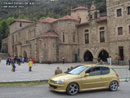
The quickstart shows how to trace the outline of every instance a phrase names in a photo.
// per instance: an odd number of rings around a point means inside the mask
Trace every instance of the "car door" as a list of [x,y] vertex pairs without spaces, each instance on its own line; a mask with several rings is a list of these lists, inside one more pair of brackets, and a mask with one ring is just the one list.
[[101,72],[102,78],[101,76],[102,82],[102,87],[106,87],[104,88],[108,87],[109,84],[111,80],[110,69],[111,68],[105,67],[101,67]]
[[87,74],[88,72],[89,76],[84,76],[82,79],[82,87],[84,90],[88,90],[91,89],[89,90],[94,89],[101,87],[102,84],[101,83],[102,79],[101,81],[101,68],[99,67],[93,67],[89,69],[85,72]]

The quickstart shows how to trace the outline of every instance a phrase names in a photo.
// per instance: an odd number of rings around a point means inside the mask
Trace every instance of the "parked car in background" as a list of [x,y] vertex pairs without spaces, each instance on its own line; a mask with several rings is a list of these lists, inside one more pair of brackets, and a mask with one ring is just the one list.
[[112,91],[117,91],[119,86],[119,77],[117,73],[112,69],[112,66],[108,65],[101,65],[92,64],[88,65],[82,65],[76,66],[76,67],[72,69],[67,71],[64,73],[59,74],[52,77],[50,79],[48,82],[50,90],[58,92],[65,92],[70,95],[74,95],[78,93],[78,92],[94,90],[103,89],[108,89]]

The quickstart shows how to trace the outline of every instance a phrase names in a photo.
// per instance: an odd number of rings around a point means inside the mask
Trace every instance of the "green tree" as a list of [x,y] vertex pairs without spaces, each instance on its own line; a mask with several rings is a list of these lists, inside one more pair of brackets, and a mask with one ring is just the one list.
[[9,18],[5,20],[0,21],[0,47],[1,49],[1,45],[2,39],[3,39],[7,37],[9,33],[9,25],[13,20],[14,22],[14,18],[12,17]]

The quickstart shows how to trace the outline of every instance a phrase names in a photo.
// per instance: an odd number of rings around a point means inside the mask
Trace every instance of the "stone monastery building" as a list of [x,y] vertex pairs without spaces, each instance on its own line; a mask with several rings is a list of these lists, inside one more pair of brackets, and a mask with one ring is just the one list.
[[116,58],[119,54],[120,58],[122,64],[127,64],[129,59],[130,59],[130,0],[106,0],[107,10],[107,15],[101,15],[99,9],[98,11],[93,3],[90,8],[90,9],[81,6],[77,8],[71,10],[71,15],[69,16],[65,16],[58,19],[51,18],[49,17],[44,19],[37,22],[34,22],[26,20],[20,19],[22,20],[16,20],[10,24],[10,33],[8,37],[8,52],[10,56],[19,56],[31,58],[35,58],[35,60],[41,63],[56,62],[62,62],[63,56],[66,63],[67,62],[78,62],[91,61],[96,62],[97,58],[101,58],[105,62],[110,55],[112,58],[112,62],[116,64]]

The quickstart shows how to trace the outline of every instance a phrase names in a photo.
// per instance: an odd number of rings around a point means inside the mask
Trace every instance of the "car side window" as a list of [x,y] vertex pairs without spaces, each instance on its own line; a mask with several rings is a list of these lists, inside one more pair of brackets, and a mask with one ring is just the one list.
[[88,72],[90,76],[101,75],[101,71],[100,67],[93,67],[95,68],[90,68],[90,69],[86,71],[87,74]]
[[102,75],[109,74],[110,70],[108,67],[101,67],[101,73]]

